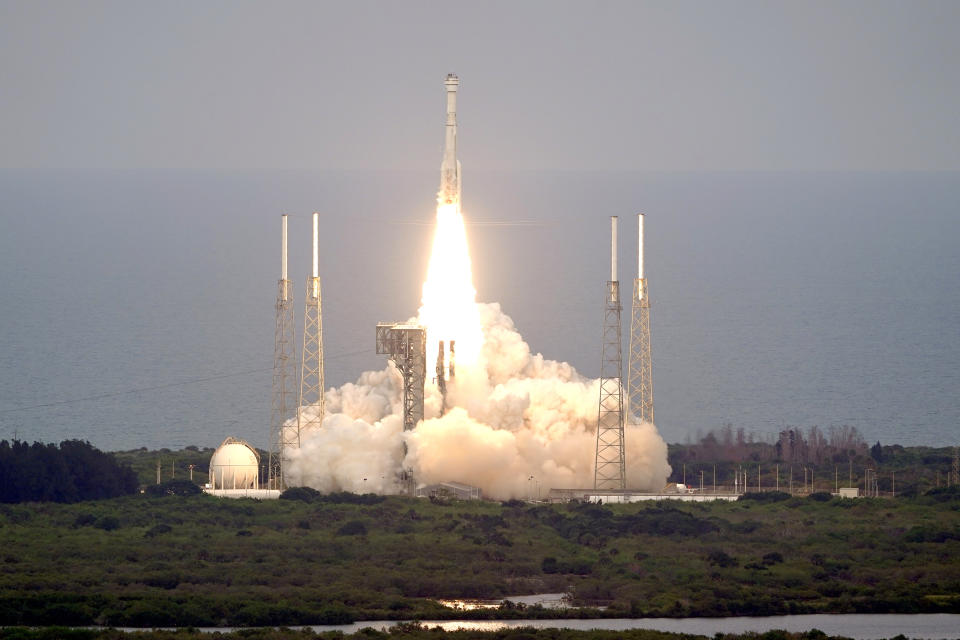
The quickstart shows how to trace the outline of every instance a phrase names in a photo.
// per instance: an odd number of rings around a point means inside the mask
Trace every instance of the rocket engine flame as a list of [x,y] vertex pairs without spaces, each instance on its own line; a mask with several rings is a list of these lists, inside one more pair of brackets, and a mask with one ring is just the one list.
[[483,343],[483,339],[476,302],[476,292],[472,280],[472,270],[463,217],[458,202],[438,205],[436,227],[426,280],[423,286],[419,322],[427,328],[428,360],[428,371],[434,371],[437,342],[441,340],[456,340],[457,365],[468,368],[477,363]]

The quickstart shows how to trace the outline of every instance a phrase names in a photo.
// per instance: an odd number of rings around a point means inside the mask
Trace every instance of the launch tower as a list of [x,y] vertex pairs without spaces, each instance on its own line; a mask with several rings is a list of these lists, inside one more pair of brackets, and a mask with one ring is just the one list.
[[[426,371],[426,331],[423,326],[412,324],[379,323],[376,327],[376,353],[387,355],[394,363],[403,378],[403,431],[412,431],[424,417],[424,387]],[[415,487],[411,470],[405,469],[401,474],[401,481],[406,493],[412,495]],[[406,442],[404,448],[406,453]]]
[[320,427],[324,413],[324,366],[321,291],[321,281],[319,275],[319,214],[315,212],[313,216],[313,228],[312,276],[308,277],[306,291],[300,390],[296,440],[298,447],[303,434]]
[[270,430],[271,431],[268,470],[268,489],[284,490],[285,486],[284,465],[283,459],[286,449],[299,447],[299,436],[298,432],[285,426],[288,420],[293,417],[294,403],[295,366],[294,349],[295,332],[293,302],[290,279],[288,279],[287,260],[288,215],[282,215],[281,271],[276,302],[275,341]]
[[611,218],[611,278],[607,285],[605,300],[598,422],[594,490],[626,490],[624,421],[622,387],[621,306],[617,276],[617,216]]
[[632,305],[631,330],[628,373],[628,409],[627,414],[630,424],[639,424],[645,422],[654,423],[651,349],[650,338],[650,309],[647,282],[645,275],[644,236],[644,214],[638,214],[638,275],[634,282]]

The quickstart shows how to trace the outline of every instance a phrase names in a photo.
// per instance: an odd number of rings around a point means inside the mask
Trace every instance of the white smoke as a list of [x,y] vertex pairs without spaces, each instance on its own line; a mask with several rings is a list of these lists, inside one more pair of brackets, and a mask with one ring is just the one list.
[[[320,429],[302,436],[300,449],[291,449],[285,472],[291,485],[307,485],[322,491],[395,493],[397,472],[408,467],[421,485],[453,480],[480,487],[485,496],[498,499],[525,498],[540,489],[542,496],[551,488],[592,488],[600,381],[582,378],[570,364],[545,359],[541,354],[533,354],[499,304],[477,304],[485,339],[477,365],[457,368],[456,377],[448,383],[447,412],[441,415],[443,400],[436,384],[428,380],[425,391],[425,419],[413,432],[402,432],[402,379],[392,364],[382,371],[364,373],[357,382],[326,391],[326,415]],[[637,490],[661,490],[669,474],[666,444],[651,423],[626,428],[627,487]]]

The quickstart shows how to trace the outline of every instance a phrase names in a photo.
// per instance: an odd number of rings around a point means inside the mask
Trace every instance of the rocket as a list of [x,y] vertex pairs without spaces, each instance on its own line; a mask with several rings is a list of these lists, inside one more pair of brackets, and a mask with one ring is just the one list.
[[457,134],[456,103],[459,79],[455,74],[449,73],[444,81],[447,98],[446,103],[447,107],[445,133],[445,142],[441,170],[441,182],[439,196],[439,204],[448,204],[459,203],[461,186],[460,173],[460,163],[457,158],[456,138]]

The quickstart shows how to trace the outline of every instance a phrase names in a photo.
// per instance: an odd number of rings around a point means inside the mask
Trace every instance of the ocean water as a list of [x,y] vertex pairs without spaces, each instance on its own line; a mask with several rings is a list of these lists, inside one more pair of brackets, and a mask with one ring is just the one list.
[[[628,292],[635,274],[636,212],[646,213],[655,406],[658,426],[667,441],[680,441],[728,423],[767,438],[786,427],[853,425],[871,442],[943,446],[960,441],[960,173],[473,173],[465,166],[464,207],[479,299],[502,304],[534,351],[571,363],[585,376],[599,375],[603,291],[609,270],[609,215],[621,215],[620,280]],[[230,434],[267,447],[273,346],[273,306],[279,274],[279,214],[291,213],[290,247],[298,326],[309,261],[310,212],[321,211],[326,385],[339,385],[385,363],[374,351],[374,324],[416,315],[431,240],[437,172],[180,171],[2,170],[0,174],[0,438],[52,441],[77,437],[109,450],[217,444]],[[629,333],[629,312],[624,313],[624,351]]]

